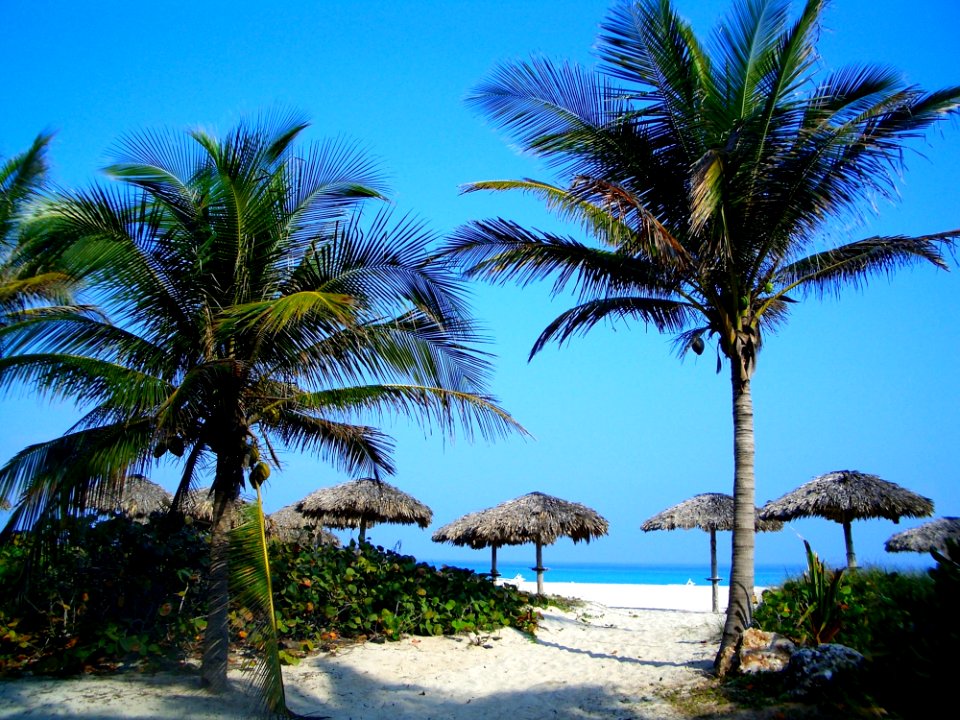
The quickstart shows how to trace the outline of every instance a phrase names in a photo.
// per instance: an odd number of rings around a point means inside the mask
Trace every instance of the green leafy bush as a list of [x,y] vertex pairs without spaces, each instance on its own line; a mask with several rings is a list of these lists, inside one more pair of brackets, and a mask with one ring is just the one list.
[[[921,619],[930,612],[933,595],[933,580],[924,572],[909,573],[890,572],[872,568],[844,574],[843,583],[828,593],[830,609],[815,612],[816,622],[811,622],[810,609],[814,604],[810,578],[790,579],[779,588],[765,591],[760,604],[754,612],[754,624],[765,630],[777,632],[801,644],[812,644],[829,641],[844,644],[870,656],[899,651],[893,646],[915,632]],[[826,635],[821,631],[819,640],[815,628],[828,627]]]
[[281,636],[293,641],[314,643],[346,638],[396,640],[405,635],[439,635],[469,632],[485,632],[511,625],[527,632],[535,629],[538,617],[530,608],[530,598],[512,588],[500,587],[472,571],[456,568],[437,568],[411,557],[367,545],[336,548],[325,546],[316,549],[273,542],[270,561],[275,577],[275,600]]
[[[953,547],[946,555],[936,556],[938,566],[927,572],[889,572],[875,567],[845,574],[837,608],[839,629],[831,640],[859,650],[868,660],[862,701],[880,706],[892,717],[913,717],[917,711],[916,698],[926,698],[923,707],[946,706],[952,699],[956,649],[960,640],[960,549]],[[753,616],[755,624],[762,629],[779,633],[801,643],[810,644],[813,640],[809,625],[802,620],[809,596],[808,580],[801,578],[787,581],[782,587],[766,591]]]
[[[68,673],[111,669],[124,662],[179,660],[196,652],[207,620],[203,583],[209,558],[208,534],[201,528],[163,517],[144,525],[120,517],[97,521],[83,519],[38,531],[59,533],[57,548],[40,555],[37,533],[19,534],[0,548],[0,674],[29,670],[42,673]],[[487,632],[507,625],[533,632],[539,618],[528,597],[511,588],[499,587],[468,569],[438,568],[380,548],[317,548],[271,543],[270,556],[282,661],[295,662],[305,652],[346,639],[395,640],[406,634],[425,635]],[[230,612],[234,640],[240,645],[259,646],[253,614],[235,602]]]
[[208,553],[205,539],[189,525],[164,523],[142,524],[119,517],[96,522],[86,517],[37,531],[41,533],[56,532],[62,536],[59,545],[40,552],[37,533],[19,534],[0,549],[0,673],[28,668],[38,672],[70,672],[110,668],[121,662],[180,656],[191,649],[205,625],[200,588]]

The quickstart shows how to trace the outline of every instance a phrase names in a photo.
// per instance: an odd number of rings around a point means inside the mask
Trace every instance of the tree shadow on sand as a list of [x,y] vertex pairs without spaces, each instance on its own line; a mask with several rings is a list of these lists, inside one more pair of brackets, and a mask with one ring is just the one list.
[[518,720],[529,718],[566,718],[588,720],[608,720],[629,718],[637,720],[653,720],[676,715],[668,701],[652,694],[627,697],[602,685],[588,682],[541,683],[524,690],[492,691],[484,694],[472,693],[466,688],[455,691],[439,691],[426,684],[412,682],[386,683],[346,667],[327,668],[327,673],[319,663],[317,675],[324,675],[329,682],[328,689],[315,694],[309,690],[309,683],[291,683],[288,687],[288,703],[293,711],[312,717],[326,717],[332,720],[387,718],[394,720],[454,719],[459,720],[485,720],[508,717]]
[[[652,720],[674,715],[668,701],[652,695],[626,697],[594,683],[544,683],[525,690],[473,695],[468,691],[438,692],[425,683],[384,683],[373,677],[342,666],[332,667],[317,661],[313,668],[288,679],[287,696],[290,709],[308,718],[367,720],[386,718],[397,720],[451,719],[462,720],[488,720],[492,718],[566,718],[588,720],[610,720],[617,719]],[[107,678],[91,677],[66,679],[28,678],[15,681],[0,681],[0,718],[84,718],[88,720],[146,720],[150,718],[190,718],[194,720],[220,720],[257,717],[256,706],[246,681],[231,680],[231,692],[217,697],[200,690],[197,676],[185,673],[161,673],[154,675],[131,673]]]

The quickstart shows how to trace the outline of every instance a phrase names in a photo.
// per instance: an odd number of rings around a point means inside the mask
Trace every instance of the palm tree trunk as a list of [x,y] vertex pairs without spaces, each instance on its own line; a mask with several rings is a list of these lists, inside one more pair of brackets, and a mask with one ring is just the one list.
[[204,642],[201,672],[201,685],[212,692],[221,693],[227,689],[227,672],[229,645],[228,607],[229,601],[229,574],[228,559],[229,543],[228,532],[234,504],[232,494],[220,489],[214,493],[213,525],[211,531],[211,557],[208,581],[208,605],[207,626],[204,633]]
[[754,585],[755,493],[754,457],[754,423],[750,383],[751,369],[746,368],[743,360],[738,357],[731,357],[731,377],[733,408],[735,474],[734,481],[735,521],[732,545],[732,562],[727,613],[720,648],[715,660],[715,671],[722,676],[731,668],[738,643],[751,617]]
[[211,562],[209,574],[207,626],[204,635],[204,645],[201,669],[201,685],[217,694],[227,689],[227,675],[229,644],[228,608],[229,602],[229,548],[230,542],[228,534],[240,488],[243,482],[243,461],[245,450],[245,432],[234,427],[232,432],[226,432],[218,438],[219,442],[211,446],[217,456],[215,476],[213,485],[214,495],[211,537]]

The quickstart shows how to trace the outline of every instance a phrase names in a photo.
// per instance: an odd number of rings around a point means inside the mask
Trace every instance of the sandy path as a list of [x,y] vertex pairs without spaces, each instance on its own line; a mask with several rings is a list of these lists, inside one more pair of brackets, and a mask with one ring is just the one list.
[[[531,720],[535,718],[616,719],[676,718],[678,714],[658,695],[664,688],[680,688],[698,683],[711,664],[719,636],[720,616],[701,612],[615,608],[589,603],[573,611],[548,610],[535,640],[509,628],[482,638],[408,638],[397,643],[360,645],[305,659],[300,665],[285,669],[289,705],[295,712],[340,720],[437,720],[449,718]],[[0,718],[196,718],[203,720],[249,717],[252,710],[241,673],[231,674],[237,691],[219,699],[198,691],[196,678],[187,673],[144,675],[134,673],[108,677],[88,677],[66,680],[30,679],[0,682]]]

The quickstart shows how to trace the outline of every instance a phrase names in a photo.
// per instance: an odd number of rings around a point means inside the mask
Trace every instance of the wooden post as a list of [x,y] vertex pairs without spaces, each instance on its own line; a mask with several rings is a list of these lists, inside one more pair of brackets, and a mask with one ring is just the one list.
[[847,565],[848,569],[854,570],[857,569],[857,562],[853,544],[851,522],[850,520],[844,520],[843,526],[846,549]]
[[498,546],[495,544],[491,546],[491,578],[495,581],[500,575],[497,569],[497,552]]
[[712,585],[712,612],[719,613],[718,584],[720,580],[718,576],[717,556],[716,535],[716,529],[711,527],[710,532],[711,568],[711,575],[709,579]]
[[536,547],[536,567],[532,568],[537,574],[537,591],[538,595],[544,595],[544,585],[543,574],[548,568],[543,567],[542,556],[542,543],[537,540]]

